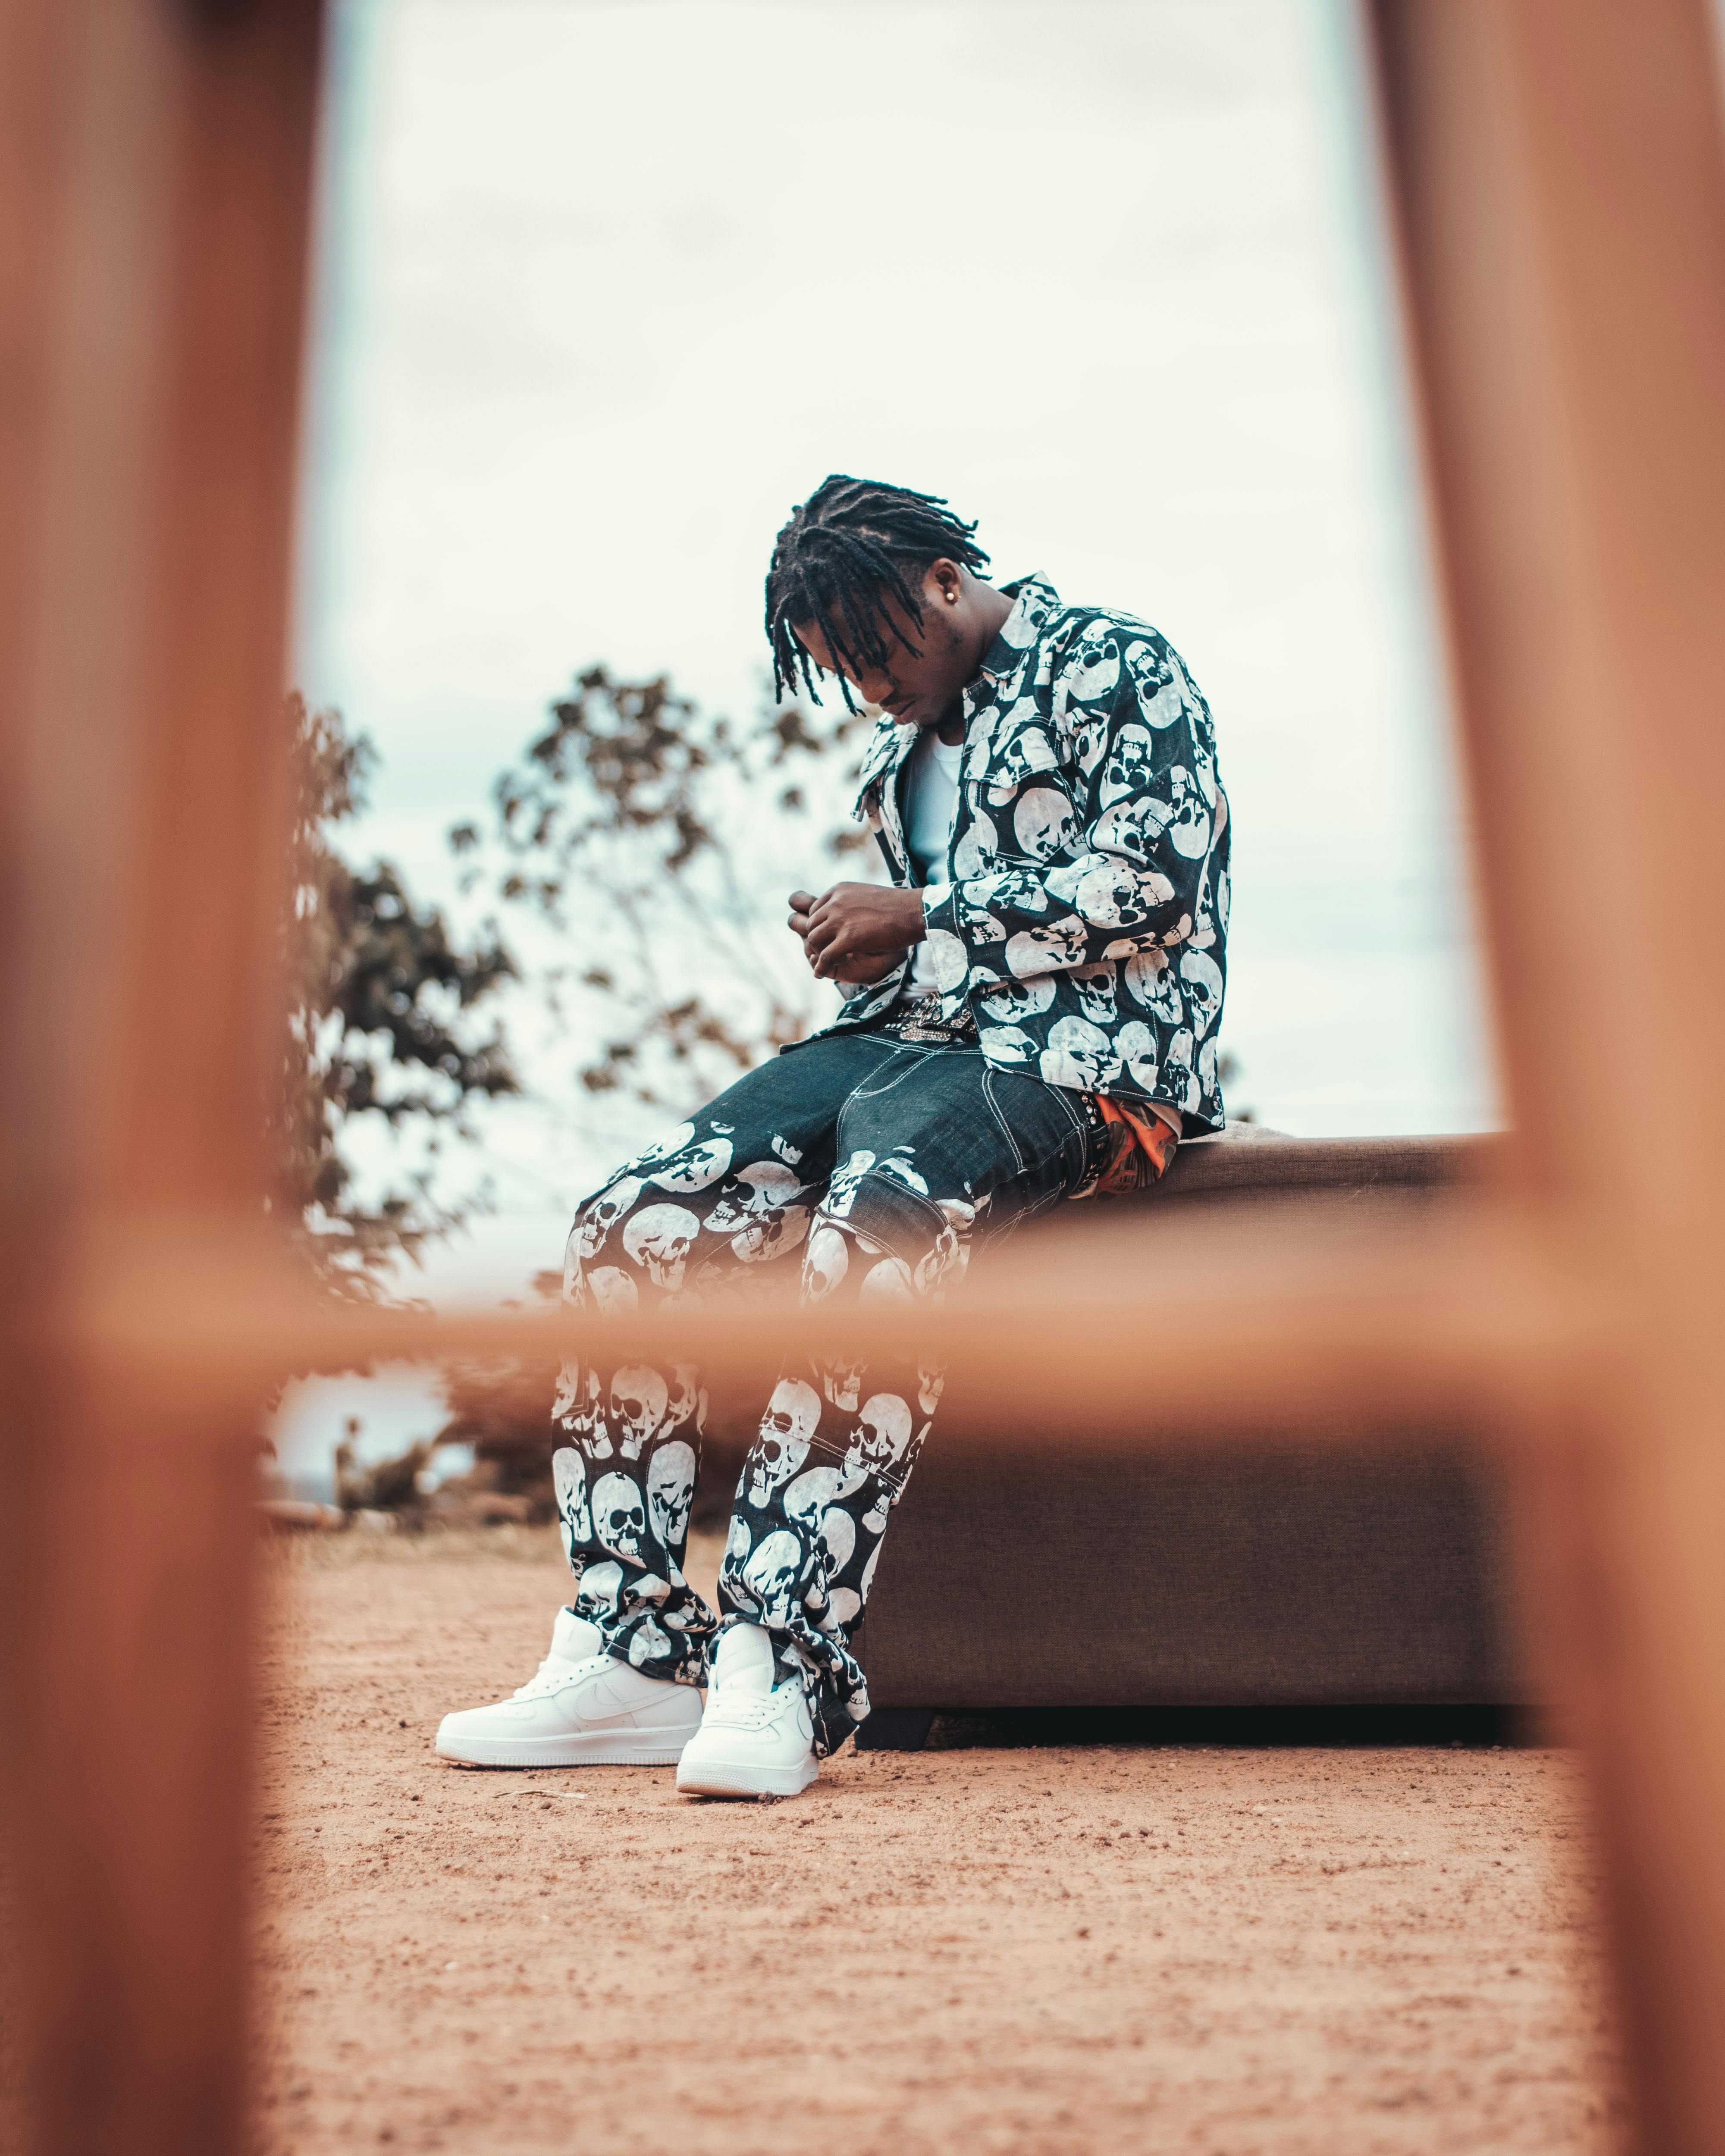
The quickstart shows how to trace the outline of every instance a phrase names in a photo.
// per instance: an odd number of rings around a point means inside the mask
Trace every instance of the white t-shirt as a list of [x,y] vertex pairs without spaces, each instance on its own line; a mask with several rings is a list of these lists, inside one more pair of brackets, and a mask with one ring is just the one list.
[[[963,744],[946,745],[933,726],[925,728],[907,762],[905,799],[905,830],[912,869],[919,887],[938,890],[950,886],[950,844],[957,804]],[[927,940],[914,946],[912,967],[900,993],[907,997],[923,997],[939,993]]]

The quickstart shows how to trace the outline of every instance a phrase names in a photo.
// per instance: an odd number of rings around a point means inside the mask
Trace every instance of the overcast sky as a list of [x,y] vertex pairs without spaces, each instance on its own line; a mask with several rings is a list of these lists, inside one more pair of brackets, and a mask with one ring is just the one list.
[[[841,469],[942,492],[980,526],[1001,577],[1041,569],[1071,598],[1118,604],[1153,619],[1181,649],[1211,701],[1234,814],[1236,876],[1225,1041],[1244,1066],[1235,1102],[1294,1132],[1475,1128],[1493,1119],[1467,889],[1348,8],[1322,0],[348,0],[336,7],[322,192],[300,595],[299,680],[375,737],[386,758],[365,843],[399,857],[424,889],[449,887],[443,831],[469,812],[575,670],[598,659],[740,710],[760,691],[762,575],[775,528],[827,471]],[[569,1208],[605,1163],[569,1131],[572,1051],[534,1068],[545,1104],[497,1119],[488,1147],[503,1211],[434,1268],[434,1286],[511,1286],[558,1255]]]

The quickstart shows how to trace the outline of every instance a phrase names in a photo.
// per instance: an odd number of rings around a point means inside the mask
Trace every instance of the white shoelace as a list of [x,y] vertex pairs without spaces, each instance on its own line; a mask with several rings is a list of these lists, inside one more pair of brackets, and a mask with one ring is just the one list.
[[775,1695],[770,1692],[764,1694],[728,1688],[722,1691],[709,1689],[703,1720],[705,1725],[752,1732],[765,1727],[775,1717]]
[[541,1696],[549,1691],[563,1688],[575,1676],[583,1673],[599,1658],[589,1658],[588,1661],[574,1662],[561,1656],[552,1655],[547,1657],[532,1679],[516,1689],[511,1697],[519,1700]]

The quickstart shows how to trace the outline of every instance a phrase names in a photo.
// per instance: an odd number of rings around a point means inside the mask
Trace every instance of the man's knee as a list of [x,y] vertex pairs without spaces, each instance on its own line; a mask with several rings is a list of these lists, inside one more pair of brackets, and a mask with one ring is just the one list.
[[887,1163],[864,1168],[828,1196],[812,1222],[805,1263],[805,1293],[823,1296],[860,1265],[868,1295],[895,1299],[926,1290],[963,1270],[977,1209],[968,1201],[939,1200]]

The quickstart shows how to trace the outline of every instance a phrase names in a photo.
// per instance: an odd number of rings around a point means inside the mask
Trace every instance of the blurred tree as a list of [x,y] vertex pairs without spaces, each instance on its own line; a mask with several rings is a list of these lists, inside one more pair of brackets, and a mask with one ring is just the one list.
[[[813,1029],[822,996],[785,925],[785,899],[795,882],[815,880],[810,859],[874,850],[867,831],[837,820],[845,780],[856,775],[850,744],[872,726],[872,715],[769,704],[743,729],[675,694],[666,677],[629,683],[593,666],[551,707],[550,723],[494,783],[489,828],[465,821],[450,831],[450,844],[467,865],[464,889],[489,884],[500,901],[527,908],[553,932],[552,955],[532,976],[555,1014],[573,986],[597,998],[603,1019],[577,1075],[586,1093],[679,1113],[706,1100],[763,1058]],[[474,1490],[525,1500],[535,1517],[552,1517],[550,1407],[555,1361],[455,1363],[444,1373],[450,1414],[437,1440],[475,1447]],[[747,1440],[732,1403],[714,1401],[708,1439],[723,1464],[701,1484],[709,1507],[721,1512],[728,1488],[724,1470]],[[533,1283],[539,1295],[556,1296],[562,1276],[547,1273]]]
[[465,888],[490,878],[501,900],[528,906],[582,950],[574,963],[554,961],[542,974],[549,1004],[558,1011],[572,978],[602,1000],[605,1036],[577,1073],[586,1091],[680,1111],[706,1100],[778,1047],[804,1036],[814,1021],[818,989],[784,924],[785,898],[813,850],[836,858],[869,845],[868,834],[854,826],[818,829],[818,799],[834,804],[840,771],[833,766],[871,716],[787,704],[768,706],[742,730],[674,692],[666,677],[627,683],[595,665],[551,707],[551,724],[494,783],[492,828],[463,822],[449,833],[451,846],[470,863]]
[[[331,831],[362,809],[376,752],[364,735],[349,735],[339,712],[312,710],[296,695],[288,706],[295,746],[288,892],[282,915],[281,951],[289,1004],[271,1123],[279,1183],[272,1207],[297,1254],[330,1293],[374,1299],[402,1256],[417,1260],[426,1240],[449,1232],[485,1201],[482,1189],[448,1204],[433,1194],[432,1178],[445,1137],[471,1138],[470,1104],[521,1091],[501,1029],[475,1025],[472,1010],[519,973],[514,957],[490,923],[469,949],[453,941],[440,911],[416,901],[397,868],[381,860],[360,871],[336,851]],[[350,1144],[362,1118],[421,1139],[422,1164],[370,1204],[359,1198]]]

